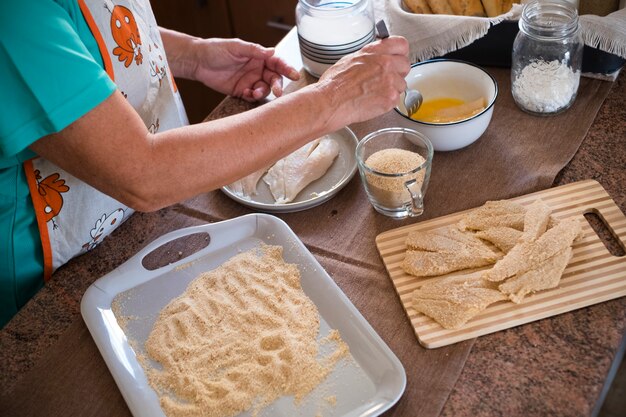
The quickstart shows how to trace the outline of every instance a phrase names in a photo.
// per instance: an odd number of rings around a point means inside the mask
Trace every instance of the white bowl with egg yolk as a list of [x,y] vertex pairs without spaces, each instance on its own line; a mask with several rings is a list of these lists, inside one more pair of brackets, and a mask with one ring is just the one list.
[[[428,137],[432,143],[435,151],[452,151],[468,146],[482,136],[490,122],[498,92],[496,80],[487,72],[474,64],[462,61],[443,59],[436,59],[413,64],[409,73],[405,78],[408,88],[417,89],[422,93],[424,100],[417,117],[425,117],[420,120],[408,117],[403,101],[405,96],[402,94],[395,109],[398,124],[403,127],[414,129]],[[418,115],[426,111],[431,117]]]

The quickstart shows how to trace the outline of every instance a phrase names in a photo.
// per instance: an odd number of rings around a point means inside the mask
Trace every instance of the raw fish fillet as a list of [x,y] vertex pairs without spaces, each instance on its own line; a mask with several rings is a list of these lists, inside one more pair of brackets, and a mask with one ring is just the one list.
[[249,197],[257,194],[257,184],[260,178],[268,171],[269,167],[266,167],[240,179],[229,185],[230,189],[235,193],[243,197]]
[[280,160],[273,166],[269,170],[263,179],[268,185],[273,196],[277,203],[282,204],[292,202],[298,193],[309,184],[323,176],[332,164],[339,153],[339,145],[335,140],[325,136],[308,143],[288,156]]

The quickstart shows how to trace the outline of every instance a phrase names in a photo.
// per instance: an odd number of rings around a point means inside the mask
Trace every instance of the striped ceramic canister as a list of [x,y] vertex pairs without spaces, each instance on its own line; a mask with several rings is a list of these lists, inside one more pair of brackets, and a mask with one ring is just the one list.
[[321,0],[300,0],[296,9],[297,26],[299,43],[304,68],[312,75],[318,77],[328,68],[344,56],[357,51],[375,39],[374,18],[371,3],[367,0],[329,1]]

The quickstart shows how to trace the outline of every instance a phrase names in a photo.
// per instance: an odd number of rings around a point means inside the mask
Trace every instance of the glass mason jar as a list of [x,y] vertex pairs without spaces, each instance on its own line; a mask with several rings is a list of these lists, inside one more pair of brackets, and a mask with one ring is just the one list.
[[534,0],[524,6],[519,23],[519,32],[513,44],[511,76],[513,97],[517,105],[524,111],[539,115],[547,115],[559,113],[570,107],[575,99],[579,83],[582,61],[583,43],[578,21],[577,11],[575,5],[566,0]]
[[343,1],[313,0],[299,0],[296,9],[296,22],[301,55],[304,68],[313,76],[320,77],[324,71],[344,56],[358,50],[375,39],[374,20],[372,6],[369,0],[349,0]]

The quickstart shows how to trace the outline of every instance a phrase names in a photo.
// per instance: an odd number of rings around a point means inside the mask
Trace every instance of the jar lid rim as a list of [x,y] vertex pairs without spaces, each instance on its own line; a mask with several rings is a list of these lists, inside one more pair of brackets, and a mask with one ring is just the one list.
[[544,1],[534,0],[529,3],[525,4],[519,22],[519,27],[522,32],[534,38],[548,40],[562,40],[575,34],[579,29],[579,20],[577,11],[573,4],[565,0],[552,0]]
[[[365,3],[369,0],[358,0],[328,1],[317,5],[311,4],[311,0],[299,0],[300,4],[306,7],[319,12],[327,12],[327,13],[348,11],[359,6],[363,3]],[[337,5],[339,7],[334,7],[333,5]]]

